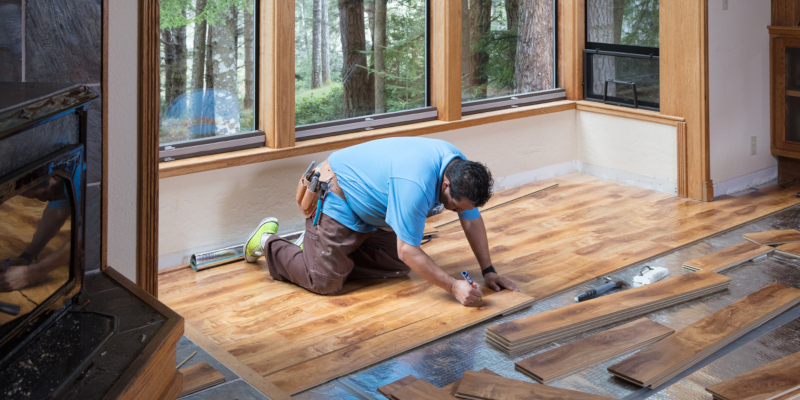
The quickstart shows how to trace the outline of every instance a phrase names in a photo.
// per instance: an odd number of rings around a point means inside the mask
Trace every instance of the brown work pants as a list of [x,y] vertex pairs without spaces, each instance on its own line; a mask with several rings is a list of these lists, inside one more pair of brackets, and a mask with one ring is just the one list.
[[280,281],[290,281],[313,292],[321,294],[334,294],[340,291],[346,279],[376,279],[403,276],[409,274],[410,268],[397,257],[397,238],[395,233],[381,230],[365,233],[355,232],[324,214],[320,218],[317,226],[312,226],[312,218],[306,219],[306,230],[302,249],[277,235],[272,235],[265,244],[264,252],[270,273],[273,278]]

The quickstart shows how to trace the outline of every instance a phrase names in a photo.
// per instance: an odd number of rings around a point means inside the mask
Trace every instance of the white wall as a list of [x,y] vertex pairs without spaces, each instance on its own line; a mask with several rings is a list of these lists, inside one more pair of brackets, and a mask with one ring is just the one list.
[[[767,28],[771,19],[771,0],[729,0],[729,10],[722,11],[722,0],[709,0],[708,11],[708,27],[710,114],[710,142],[711,177],[714,182],[714,195],[718,196],[735,192],[777,178],[777,161],[770,153],[769,48],[769,37]],[[754,135],[757,139],[757,155],[750,155],[750,139]]]
[[136,1],[113,1],[109,5],[108,84],[108,231],[107,238],[108,264],[133,281],[136,279],[136,235],[137,137],[137,9],[138,5]]
[[674,126],[583,111],[578,111],[576,118],[576,132],[578,140],[578,158],[582,163],[580,167],[581,172],[606,179],[648,188],[672,194],[677,193],[677,130]]

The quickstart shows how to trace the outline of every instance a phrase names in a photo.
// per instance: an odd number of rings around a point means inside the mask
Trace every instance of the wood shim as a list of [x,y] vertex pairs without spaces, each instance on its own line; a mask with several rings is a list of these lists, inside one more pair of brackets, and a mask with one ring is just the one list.
[[772,283],[727,306],[628,358],[608,368],[610,372],[618,377],[640,386],[654,389],[721,348],[789,309],[800,303],[800,289],[793,288],[775,283]]
[[457,389],[455,397],[474,400],[527,400],[531,399],[544,400],[608,400],[612,398],[543,385],[537,383],[527,382],[468,371],[464,375]]
[[683,266],[683,269],[689,272],[701,270],[710,270],[714,272],[721,272],[725,270],[770,253],[776,249],[773,247],[759,244],[751,241],[744,241],[740,243],[706,255],[686,262]]
[[775,230],[762,232],[743,234],[744,238],[753,242],[765,245],[778,245],[786,243],[800,242],[800,232],[794,229],[787,230]]
[[646,318],[641,318],[631,322],[593,335],[519,361],[515,363],[515,369],[544,384],[563,378],[583,369],[596,364],[642,348],[656,342],[673,333],[674,330]]
[[713,395],[715,400],[773,400],[796,392],[800,395],[800,351],[732,378],[710,386],[705,389]]
[[224,376],[206,362],[203,362],[178,370],[183,376],[183,389],[178,397],[184,396],[216,385],[225,382]]
[[726,289],[732,279],[709,271],[699,271],[694,273],[685,274],[648,285],[630,289],[549,311],[488,327],[485,332],[488,342],[511,354],[518,354],[548,343],[625,320]]
[[778,253],[782,255],[791,257],[800,258],[800,242],[792,242],[794,243],[789,243],[778,246],[775,250]]

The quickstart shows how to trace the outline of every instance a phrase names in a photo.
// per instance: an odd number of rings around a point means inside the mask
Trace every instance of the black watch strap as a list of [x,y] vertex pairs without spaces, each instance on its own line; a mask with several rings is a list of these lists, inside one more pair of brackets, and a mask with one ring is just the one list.
[[496,272],[495,268],[491,265],[490,266],[486,268],[481,271],[483,276],[484,276],[489,273],[496,273]]

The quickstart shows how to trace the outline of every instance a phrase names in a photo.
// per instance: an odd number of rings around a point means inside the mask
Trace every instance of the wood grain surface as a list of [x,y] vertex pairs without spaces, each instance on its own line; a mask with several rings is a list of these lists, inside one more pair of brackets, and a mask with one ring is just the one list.
[[586,367],[608,360],[649,345],[673,333],[674,330],[646,318],[641,318],[631,322],[587,337],[519,361],[515,363],[515,368],[519,371],[542,383],[546,384],[572,374]]
[[512,354],[528,350],[546,343],[637,316],[693,298],[725,289],[732,279],[709,271],[700,271],[663,280],[649,285],[630,289],[522,318],[501,324],[488,327],[486,331],[487,340]]
[[183,388],[178,398],[216,385],[225,382],[225,377],[218,371],[206,362],[202,362],[197,364],[186,367],[179,370],[183,377]]
[[558,388],[535,383],[522,381],[469,371],[466,371],[457,389],[456,397],[469,399],[486,400],[527,400],[531,399],[544,400],[608,400],[612,398],[587,393]]
[[[443,291],[414,274],[398,279],[347,282],[341,295],[319,296],[293,285],[270,278],[264,259],[255,264],[233,263],[195,273],[190,268],[174,269],[159,275],[160,299],[179,313],[211,341],[289,393],[333,379],[481,321],[559,293],[622,268],[800,202],[793,194],[798,189],[771,187],[724,201],[705,203],[682,199],[659,192],[573,173],[552,181],[560,187],[538,193],[484,215],[495,268],[518,284],[521,292],[488,293],[483,309],[465,309]],[[479,267],[458,223],[441,228],[432,241],[422,247],[445,272],[460,280],[461,269],[476,275]]]
[[800,258],[800,242],[795,242],[791,243],[787,243],[779,246],[775,249],[776,252],[786,256]]
[[431,384],[423,379],[419,379],[394,391],[391,395],[397,400],[452,400],[455,398],[445,391]]
[[774,399],[790,393],[800,388],[800,351],[724,381],[707,387],[706,390],[716,398],[727,400],[763,400]]
[[778,245],[786,243],[800,242],[800,232],[795,229],[790,229],[786,230],[775,230],[753,233],[749,233],[742,235],[749,240],[764,245]]
[[655,344],[608,368],[610,372],[619,377],[641,386],[655,388],[679,373],[725,345],[790,308],[800,303],[800,290],[775,283],[772,283],[700,320]]
[[772,247],[749,241],[743,241],[743,242],[686,262],[684,263],[683,268],[688,271],[705,270],[709,270],[715,272],[719,272],[738,265],[776,250]]

